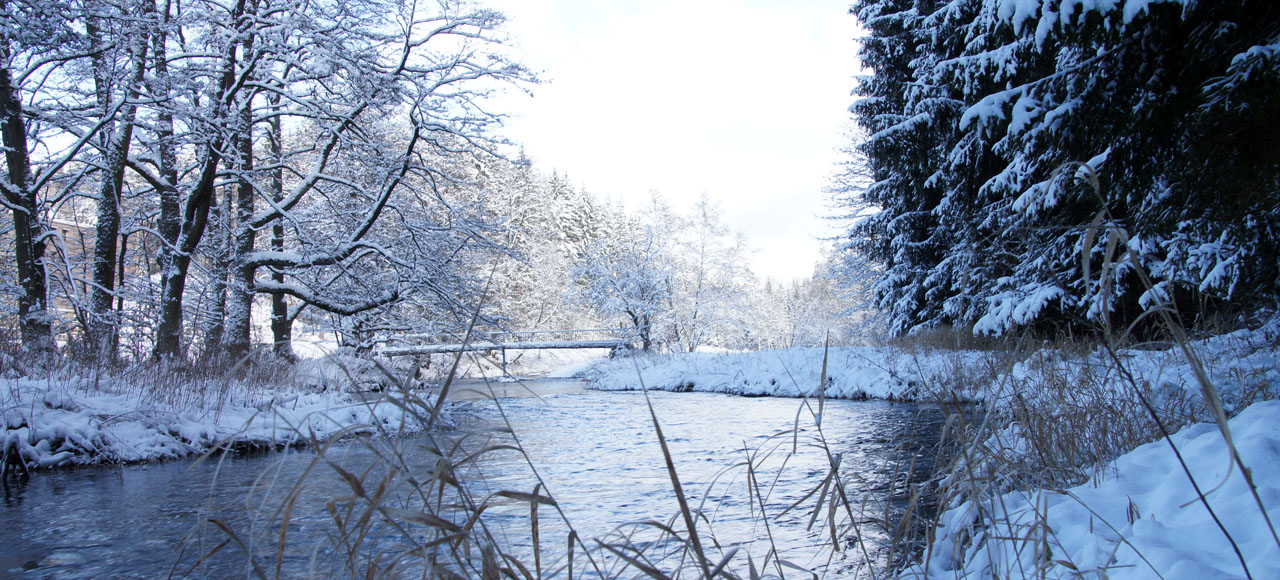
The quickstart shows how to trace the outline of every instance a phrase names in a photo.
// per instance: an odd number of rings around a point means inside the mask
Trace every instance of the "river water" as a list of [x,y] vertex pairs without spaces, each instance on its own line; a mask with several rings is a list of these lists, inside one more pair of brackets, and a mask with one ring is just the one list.
[[[275,577],[277,561],[283,577],[343,576],[341,538],[334,525],[335,512],[348,523],[355,519],[341,509],[353,488],[330,464],[364,481],[363,493],[372,494],[384,471],[375,458],[400,453],[401,473],[422,478],[433,468],[440,448],[453,445],[461,455],[489,448],[457,473],[470,498],[489,498],[482,524],[504,551],[549,575],[568,576],[566,550],[571,530],[580,538],[572,570],[634,578],[643,574],[602,551],[585,560],[582,549],[625,542],[661,553],[661,526],[627,524],[649,521],[683,531],[681,513],[644,394],[585,391],[578,381],[536,380],[522,384],[495,384],[497,401],[477,397],[487,387],[471,383],[454,410],[458,429],[393,450],[385,439],[351,439],[327,451],[320,465],[304,476],[318,458],[312,449],[215,458],[202,462],[75,469],[35,474],[27,483],[10,483],[0,510],[0,578],[74,578],[257,577]],[[697,525],[704,549],[716,561],[733,550],[729,567],[745,577],[752,566],[766,576],[806,576],[790,566],[838,577],[874,577],[889,559],[888,538],[909,503],[910,492],[928,470],[943,418],[929,407],[898,403],[826,401],[819,430],[812,411],[797,399],[737,397],[711,394],[654,392],[649,395],[687,499],[702,515]],[[361,553],[371,560],[396,550],[403,528],[372,526]],[[538,553],[535,558],[530,504],[513,493],[535,493],[555,500],[538,508]],[[806,496],[821,485],[836,460],[844,487]],[[285,496],[296,486],[303,490],[285,518],[280,516]],[[849,505],[829,519],[832,501]],[[831,550],[833,521],[840,550]],[[281,530],[289,540],[277,555]],[[654,555],[651,562],[679,567]]]

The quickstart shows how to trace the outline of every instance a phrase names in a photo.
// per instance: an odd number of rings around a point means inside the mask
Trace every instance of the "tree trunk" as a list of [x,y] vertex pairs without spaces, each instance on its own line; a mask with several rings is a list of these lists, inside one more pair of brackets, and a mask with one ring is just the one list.
[[[177,184],[176,154],[174,145],[175,133],[172,112],[163,104],[157,110],[155,128],[157,140],[155,154],[159,182],[159,216],[157,222],[157,230],[164,243],[158,255],[158,265],[161,271],[167,271],[172,259],[180,231],[182,217],[180,211]],[[161,17],[163,24],[152,38],[154,72],[149,83],[149,92],[162,103],[169,100],[171,81],[167,64],[167,34],[163,31],[169,20],[169,9],[167,0]]]
[[[33,352],[52,350],[51,319],[47,310],[47,286],[44,262],[45,245],[36,192],[32,190],[29,181],[30,161],[26,137],[26,128],[18,88],[14,86],[10,69],[6,66],[0,69],[0,135],[5,149],[8,183],[2,186],[6,203],[12,210],[14,225],[15,258],[21,293],[18,299],[19,324],[23,348]],[[7,63],[10,56],[9,41],[5,40],[0,46],[0,61]],[[0,0],[0,11],[8,4]]]
[[[117,278],[116,268],[121,216],[120,208],[125,168],[136,114],[136,101],[145,70],[147,43],[145,38],[135,40],[131,50],[132,71],[123,95],[127,100],[119,110],[119,127],[114,131],[105,131],[104,162],[99,186],[97,219],[93,263],[93,284],[90,296],[88,323],[89,338],[95,355],[106,361],[114,361],[118,345],[117,323],[112,310]],[[101,51],[94,58],[96,91],[102,116],[111,115],[111,80],[107,72],[108,66]],[[99,32],[91,17],[87,26],[95,45],[103,45]]]
[[652,346],[651,331],[650,316],[646,314],[639,314],[628,312],[628,314],[632,320],[642,344],[642,351],[649,352]]
[[[256,233],[252,225],[254,210],[255,191],[250,177],[254,167],[253,156],[252,97],[249,93],[240,108],[237,144],[239,178],[237,184],[236,224],[232,250],[233,266],[228,284],[227,323],[222,343],[225,354],[234,360],[245,356],[252,347],[252,323],[253,281],[256,268],[244,260],[255,248]],[[253,43],[246,41],[245,50],[250,50]]]
[[[270,323],[273,338],[272,349],[274,354],[282,359],[292,362],[298,359],[291,346],[293,317],[290,317],[287,296],[282,292],[276,292],[271,295],[272,309]],[[282,131],[278,116],[271,116],[269,140],[272,162],[275,168],[271,173],[272,200],[278,204],[284,199],[282,159],[283,152]],[[278,219],[272,224],[271,245],[272,251],[283,252],[285,245],[285,231],[283,220]],[[273,269],[272,280],[280,285],[285,281],[284,269]],[[272,95],[271,102],[274,107],[280,103],[278,95]]]
[[[187,197],[186,207],[182,211],[182,223],[176,236],[171,260],[162,275],[161,320],[158,325],[153,358],[175,358],[181,356],[183,316],[183,296],[192,253],[199,244],[206,230],[210,209],[213,202],[217,171],[221,161],[221,149],[223,142],[221,138],[213,138],[205,147],[201,171],[198,181]],[[223,65],[223,70],[215,100],[224,113],[228,104],[234,100],[234,92],[236,65],[236,45],[229,46]],[[238,22],[245,4],[241,0],[232,11],[232,18]]]
[[169,263],[162,274],[161,307],[161,321],[158,325],[153,358],[176,358],[182,355],[183,297],[192,253],[202,237],[206,228],[213,198],[216,174],[220,159],[217,143],[207,147],[200,179],[189,197],[177,241]]
[[213,258],[209,268],[215,276],[211,282],[210,303],[203,311],[203,355],[206,359],[214,356],[221,351],[226,328],[228,273],[232,260],[231,207],[232,195],[224,189],[222,201],[213,205],[210,218],[214,226],[215,234],[211,243],[206,245],[205,253]]

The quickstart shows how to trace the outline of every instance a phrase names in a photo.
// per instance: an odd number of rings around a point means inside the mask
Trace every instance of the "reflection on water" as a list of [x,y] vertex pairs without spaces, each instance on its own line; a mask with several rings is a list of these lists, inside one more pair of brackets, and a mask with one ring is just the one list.
[[[821,484],[833,458],[838,456],[848,504],[858,510],[853,531],[840,542],[861,539],[873,550],[885,541],[882,520],[903,510],[910,468],[923,475],[941,420],[937,413],[912,405],[872,402],[827,401],[821,434],[799,400],[655,392],[650,395],[687,496],[706,518],[698,525],[710,550],[741,547],[735,561],[744,562],[748,553],[758,566],[774,545],[793,564],[820,571],[848,573],[866,569],[861,549],[833,552],[820,546],[830,541],[827,506],[813,519],[816,496],[804,497]],[[308,450],[215,459],[193,466],[186,462],[39,473],[26,483],[11,486],[0,512],[0,574],[26,578],[125,578],[253,576],[247,551],[264,556],[255,560],[269,578],[274,576],[274,552],[280,532],[276,511],[315,456]],[[514,443],[501,428],[504,415],[525,451],[490,451],[466,473],[473,497],[486,498],[501,490],[533,492],[540,479],[581,538],[610,540],[623,531],[644,542],[654,527],[624,527],[629,522],[655,520],[666,524],[679,510],[643,394],[586,392],[577,381],[531,381],[526,385],[491,383],[500,397],[535,392],[542,396],[459,402],[460,433],[471,433],[468,446]],[[288,549],[282,569],[301,577],[334,561],[332,515],[325,506],[330,499],[354,493],[330,468],[315,469],[289,518]],[[533,554],[529,504],[497,500],[485,515],[491,532],[517,554]],[[550,564],[562,559],[570,528],[545,505],[539,512],[541,558]],[[327,456],[354,474],[364,474],[385,442],[347,442]],[[425,472],[436,458],[413,445],[412,471]],[[385,530],[368,545],[391,551],[397,543],[396,530]],[[201,559],[229,538],[218,526],[226,525],[244,545],[233,541]],[[488,387],[472,383],[459,386],[459,391]]]

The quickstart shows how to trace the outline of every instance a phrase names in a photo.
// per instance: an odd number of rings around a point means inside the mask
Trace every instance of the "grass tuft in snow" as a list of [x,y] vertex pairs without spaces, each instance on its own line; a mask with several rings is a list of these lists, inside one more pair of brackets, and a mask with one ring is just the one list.
[[[1147,276],[1123,229],[1104,209],[1094,221],[1083,247],[1104,236],[1109,240],[1098,264],[1089,253],[1081,256],[1085,280],[1097,272],[1098,303],[1109,304],[1110,281],[1130,271],[1152,299],[1147,314],[1133,324],[1155,321],[1170,340],[1161,350],[1125,348],[1135,327],[1115,329],[1104,312],[1098,318],[1100,342],[1039,347],[1015,358],[982,395],[987,411],[980,422],[966,427],[957,459],[942,478],[944,510],[933,524],[933,537],[922,561],[900,572],[903,578],[1152,578],[1196,580],[1207,577],[1280,578],[1280,537],[1274,524],[1280,514],[1280,404],[1269,400],[1280,397],[1280,316],[1259,326],[1194,341],[1186,331],[1182,315]],[[1086,165],[1094,191],[1099,183]]]

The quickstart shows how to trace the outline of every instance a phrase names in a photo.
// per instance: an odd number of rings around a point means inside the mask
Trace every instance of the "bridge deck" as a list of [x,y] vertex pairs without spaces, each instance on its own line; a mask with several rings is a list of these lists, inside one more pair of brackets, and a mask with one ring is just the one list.
[[558,349],[603,348],[614,348],[629,344],[626,339],[606,339],[600,340],[553,341],[537,341],[504,343],[488,342],[422,345],[416,346],[384,348],[380,353],[388,357],[493,350]]

